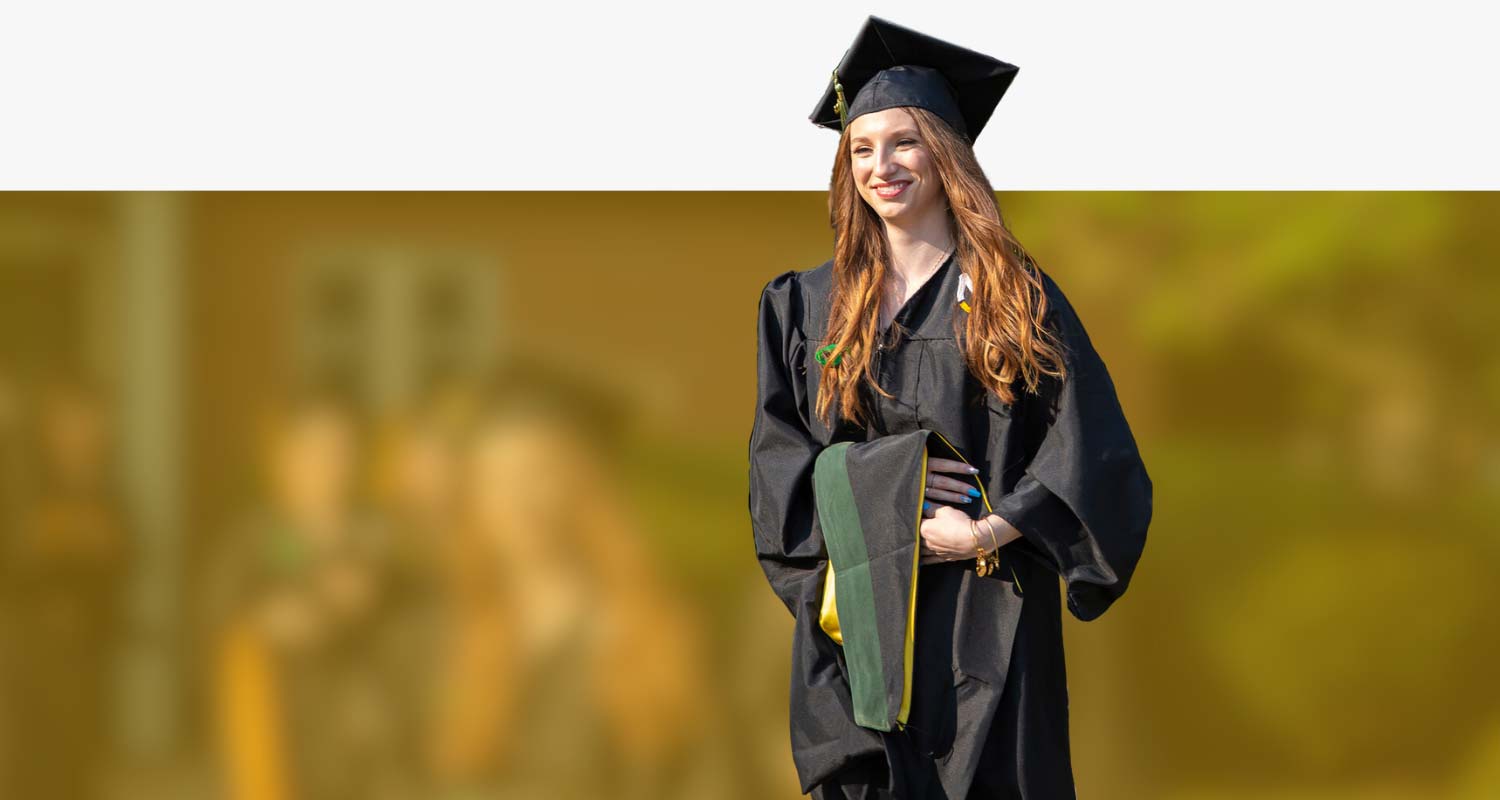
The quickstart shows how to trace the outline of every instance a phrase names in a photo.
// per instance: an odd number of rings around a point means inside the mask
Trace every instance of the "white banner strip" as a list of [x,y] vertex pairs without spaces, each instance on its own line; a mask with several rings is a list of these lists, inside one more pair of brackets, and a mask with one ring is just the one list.
[[1500,189],[1496,4],[1467,2],[1081,2],[881,4],[782,2],[730,5],[707,3],[291,2],[147,2],[11,2],[0,13],[0,181],[4,188],[131,189],[281,189],[825,190],[836,136],[808,122],[828,75],[870,12],[1019,65],[1019,75],[978,144],[981,160],[997,189]]

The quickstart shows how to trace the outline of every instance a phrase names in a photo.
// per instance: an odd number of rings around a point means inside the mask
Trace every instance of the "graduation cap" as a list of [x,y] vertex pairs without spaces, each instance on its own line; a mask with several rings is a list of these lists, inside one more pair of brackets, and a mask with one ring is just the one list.
[[863,114],[901,106],[917,106],[933,112],[971,142],[976,139],[1018,71],[1019,67],[870,15],[841,60],[810,120],[816,125],[841,132],[850,120]]

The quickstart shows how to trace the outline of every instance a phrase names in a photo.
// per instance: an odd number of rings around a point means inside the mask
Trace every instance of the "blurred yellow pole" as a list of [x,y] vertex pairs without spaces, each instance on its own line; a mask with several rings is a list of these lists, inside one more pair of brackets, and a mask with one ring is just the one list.
[[289,800],[292,796],[287,780],[278,691],[274,666],[265,644],[248,624],[239,624],[227,631],[218,654],[216,692],[220,708],[221,740],[225,761],[228,796],[234,800]]

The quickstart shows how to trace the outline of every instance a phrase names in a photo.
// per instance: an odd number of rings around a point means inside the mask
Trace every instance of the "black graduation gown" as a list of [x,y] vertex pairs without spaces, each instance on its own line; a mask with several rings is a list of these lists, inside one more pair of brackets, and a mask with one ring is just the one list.
[[[1079,620],[1093,620],[1124,592],[1142,551],[1152,511],[1152,486],[1106,370],[1069,302],[1052,278],[1041,273],[1048,300],[1047,324],[1060,334],[1070,372],[1066,380],[1048,379],[1037,396],[1019,390],[1014,405],[1003,404],[968,372],[954,330],[965,313],[956,302],[961,269],[954,256],[929,279],[896,315],[906,333],[875,355],[878,381],[895,399],[863,392],[871,422],[863,429],[842,420],[830,430],[813,412],[821,371],[814,353],[824,344],[833,264],[778,275],[767,284],[760,299],[757,403],[750,440],[749,505],[757,556],[771,586],[795,617],[790,698],[792,750],[802,789],[841,797],[840,786],[891,792],[897,797],[1073,797],[1058,575],[1065,581],[1067,607]],[[835,442],[866,442],[921,430],[939,431],[975,466],[997,513],[1020,530],[1024,537],[1001,548],[1001,568],[982,578],[972,562],[921,565],[917,582],[910,724],[887,733],[855,724],[844,649],[819,627],[827,557],[811,478],[818,455]]]

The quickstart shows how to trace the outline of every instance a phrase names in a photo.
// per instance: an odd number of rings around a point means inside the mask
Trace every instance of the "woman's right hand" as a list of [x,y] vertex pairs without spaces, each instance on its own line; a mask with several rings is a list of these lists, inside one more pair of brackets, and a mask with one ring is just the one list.
[[972,521],[966,512],[950,506],[935,506],[929,518],[920,523],[919,531],[920,537],[919,552],[921,564],[967,560],[976,557],[978,542],[973,533],[974,529]]

